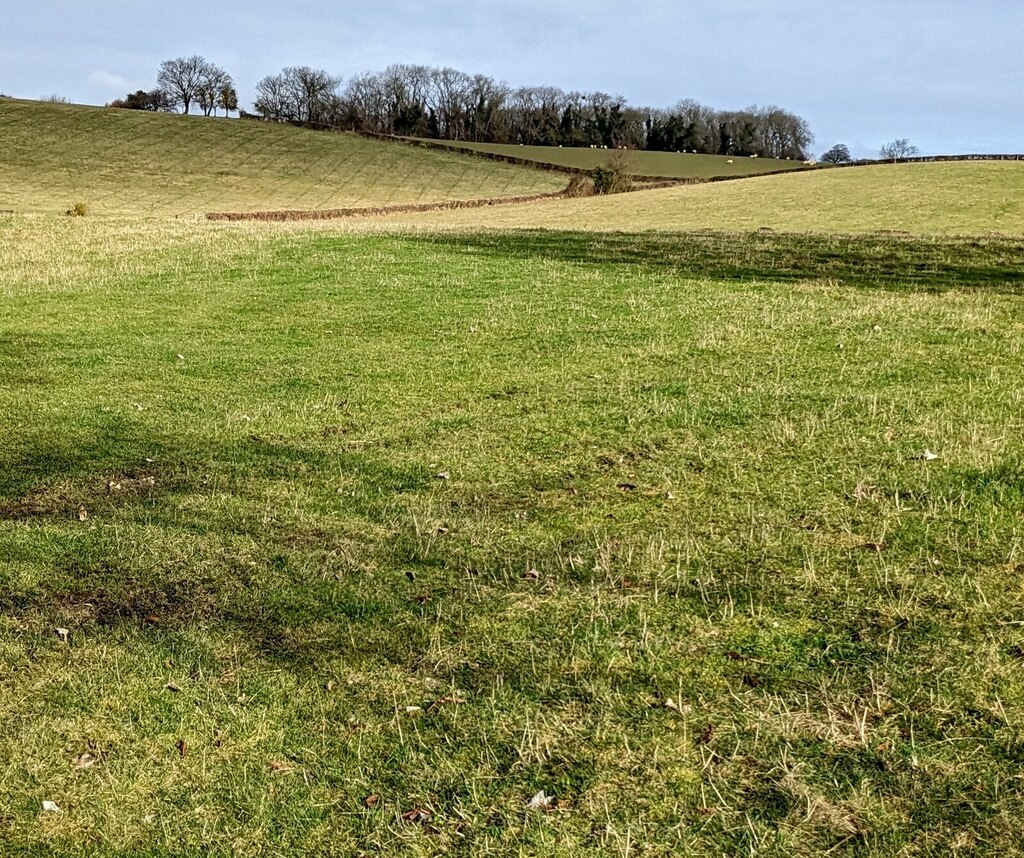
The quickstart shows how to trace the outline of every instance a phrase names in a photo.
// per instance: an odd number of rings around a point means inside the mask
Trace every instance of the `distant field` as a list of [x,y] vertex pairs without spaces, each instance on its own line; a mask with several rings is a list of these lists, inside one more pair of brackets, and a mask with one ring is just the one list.
[[745,231],[767,228],[779,231],[827,233],[854,233],[892,230],[920,234],[973,234],[996,233],[1024,236],[1024,162],[958,162],[944,163],[885,165],[752,178],[744,181],[680,187],[597,198],[551,201],[480,211],[390,217],[382,222],[424,228],[533,228],[602,231],[655,230],[669,232],[699,229]]
[[[739,177],[777,171],[804,168],[802,162],[785,160],[662,152],[633,151],[628,153],[631,172],[635,175],[661,177],[669,179],[706,178],[725,176]],[[458,148],[585,170],[590,170],[607,164],[615,150],[542,146],[522,146],[511,144],[468,143],[453,141],[438,141],[422,140],[423,143],[441,143]]]
[[538,170],[364,139],[352,134],[333,134],[249,121],[167,115],[0,99],[0,208],[24,212],[59,212],[81,199],[97,214],[177,214],[211,210],[248,210],[398,204],[509,196],[556,191],[566,186],[565,178]]

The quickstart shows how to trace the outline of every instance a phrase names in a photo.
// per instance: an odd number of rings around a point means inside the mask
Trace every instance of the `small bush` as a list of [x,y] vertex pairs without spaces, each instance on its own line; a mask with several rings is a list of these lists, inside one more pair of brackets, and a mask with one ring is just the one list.
[[607,165],[596,168],[592,174],[595,194],[610,194],[628,191],[632,186],[632,158],[623,150],[619,150],[612,156]]
[[576,174],[571,177],[565,192],[566,196],[572,198],[588,197],[595,195],[595,182],[592,175]]
[[86,202],[78,201],[71,205],[65,213],[67,216],[76,217],[82,217],[86,216],[88,212],[88,208]]

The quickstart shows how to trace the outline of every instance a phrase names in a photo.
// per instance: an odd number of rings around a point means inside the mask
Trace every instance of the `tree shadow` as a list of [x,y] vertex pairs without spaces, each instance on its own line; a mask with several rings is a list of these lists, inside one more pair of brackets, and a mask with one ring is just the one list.
[[848,286],[935,292],[976,288],[1014,294],[1024,293],[1024,239],[989,237],[917,237],[884,233],[861,235],[825,235],[764,232],[748,233],[696,232],[684,233],[595,233],[535,230],[468,234],[446,233],[409,237],[409,241],[501,259],[513,258],[601,266],[628,265],[690,277],[735,281],[782,281],[825,280]]

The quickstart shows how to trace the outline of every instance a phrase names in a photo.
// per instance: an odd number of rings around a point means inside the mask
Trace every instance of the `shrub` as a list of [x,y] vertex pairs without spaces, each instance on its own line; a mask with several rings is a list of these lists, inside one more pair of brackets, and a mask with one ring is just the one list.
[[623,150],[619,150],[612,156],[607,165],[597,167],[592,174],[595,194],[610,194],[628,191],[632,186],[632,158]]
[[575,174],[570,179],[565,192],[566,196],[572,198],[588,197],[595,195],[595,183],[592,175],[580,174]]
[[88,211],[87,204],[81,201],[79,201],[72,204],[65,213],[67,216],[76,217],[81,217],[86,216]]

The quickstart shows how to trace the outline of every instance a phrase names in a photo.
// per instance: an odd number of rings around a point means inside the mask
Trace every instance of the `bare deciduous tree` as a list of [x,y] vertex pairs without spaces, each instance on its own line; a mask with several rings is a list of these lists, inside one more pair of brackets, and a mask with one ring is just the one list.
[[880,152],[880,156],[884,159],[896,160],[902,158],[906,158],[913,157],[919,154],[919,149],[915,146],[911,144],[907,138],[899,138],[881,147]]
[[316,125],[330,125],[341,112],[340,98],[338,91],[341,79],[319,69],[304,66],[285,68],[280,74],[265,77],[257,84],[255,108],[259,114],[268,119]]
[[189,113],[192,103],[196,100],[209,64],[206,59],[198,55],[162,61],[157,78],[158,87],[165,92],[172,103],[182,107],[183,113]]
[[221,68],[208,62],[202,72],[196,95],[196,99],[205,116],[210,116],[219,105],[220,96],[226,90],[234,90],[234,83],[230,75]]

